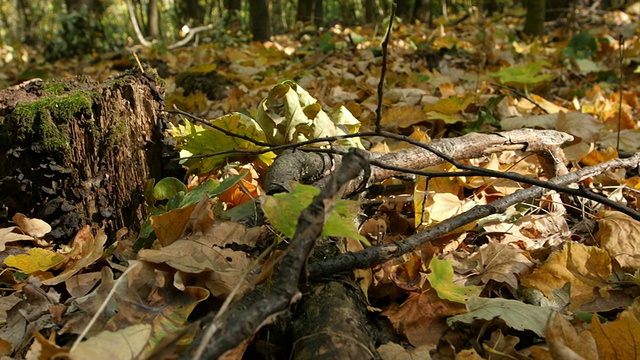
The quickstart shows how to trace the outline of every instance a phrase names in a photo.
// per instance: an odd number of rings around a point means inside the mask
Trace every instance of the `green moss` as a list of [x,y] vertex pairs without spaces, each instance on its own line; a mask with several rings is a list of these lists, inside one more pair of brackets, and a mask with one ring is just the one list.
[[52,82],[45,82],[42,86],[43,90],[44,90],[49,93],[55,95],[62,95],[66,90],[66,86],[64,83],[60,82],[50,81]]
[[111,147],[121,142],[126,135],[129,128],[125,120],[123,119],[117,119],[112,127],[106,140],[106,146]]
[[25,104],[18,104],[7,120],[6,124],[9,132],[17,142],[40,142],[42,150],[52,152],[64,150],[68,147],[70,142],[69,135],[68,121],[73,118],[79,113],[84,113],[90,116],[92,103],[91,92],[84,90],[78,90],[67,94],[50,96]]

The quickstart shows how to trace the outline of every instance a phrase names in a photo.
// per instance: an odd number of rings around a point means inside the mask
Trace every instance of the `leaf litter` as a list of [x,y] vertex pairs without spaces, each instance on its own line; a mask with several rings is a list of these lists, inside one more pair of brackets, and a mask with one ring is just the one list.
[[[52,228],[41,220],[16,215],[13,227],[1,229],[3,295],[0,302],[0,350],[4,356],[46,359],[65,355],[77,359],[133,359],[176,354],[195,338],[191,320],[198,305],[215,306],[228,297],[237,298],[257,283],[268,280],[280,250],[264,253],[264,234],[279,234],[270,246],[277,248],[291,236],[302,202],[300,196],[266,196],[262,190],[264,172],[276,154],[267,152],[246,158],[224,155],[183,161],[191,173],[186,188],[166,179],[153,190],[149,217],[136,254],[127,243],[106,247],[111,242],[100,230],[82,229],[68,246],[49,243],[46,235]],[[552,192],[460,229],[399,258],[354,273],[371,312],[385,318],[407,342],[378,344],[382,358],[425,358],[444,354],[473,357],[623,359],[634,358],[640,345],[640,277],[638,239],[640,224],[635,219],[592,202],[576,202]],[[637,64],[639,37],[626,38],[624,52],[625,87],[619,91],[603,77],[616,70],[617,41],[607,19],[570,38],[564,28],[553,29],[554,36],[565,41],[516,40],[511,17],[500,20],[489,19],[480,37],[474,20],[452,27],[443,25],[434,30],[422,25],[401,25],[394,32],[390,49],[382,127],[425,142],[471,130],[487,132],[528,127],[565,131],[575,138],[564,150],[570,168],[597,164],[640,149]],[[211,44],[169,52],[161,59],[178,74],[208,66],[236,84],[223,99],[214,101],[197,92],[185,96],[172,75],[167,79],[167,104],[210,120],[212,124],[257,141],[284,144],[372,129],[377,105],[375,94],[382,64],[375,54],[380,35],[369,28],[356,29],[363,41],[352,48],[344,36],[350,29],[333,28],[331,32],[333,51],[327,58],[314,40],[292,40],[282,35],[265,44],[252,43],[222,50]],[[348,251],[394,242],[470,208],[511,194],[524,186],[511,180],[480,176],[427,178],[418,176],[411,185],[402,179],[385,179],[384,186],[404,185],[404,194],[378,197],[360,229],[350,228],[353,206],[343,202],[328,225],[326,234],[343,237]],[[226,135],[209,127],[184,121],[171,130],[185,155],[198,155],[235,149],[264,150],[265,146]],[[638,210],[640,179],[635,172],[615,171],[580,183]],[[512,171],[537,179],[545,179],[538,160],[513,150],[465,162],[497,171]],[[265,214],[275,229],[253,228],[234,221],[230,208],[242,214],[256,197],[263,197]],[[344,145],[366,147],[384,153],[408,146],[388,139],[351,139]],[[101,79],[111,75],[109,66],[87,66],[80,72]],[[462,340],[477,339],[475,345],[460,345],[446,333],[457,333]],[[444,53],[432,67],[426,59],[439,52]],[[431,171],[455,171],[453,166],[443,165]],[[60,64],[58,71],[68,72],[69,62]],[[278,209],[290,209],[281,220]]]

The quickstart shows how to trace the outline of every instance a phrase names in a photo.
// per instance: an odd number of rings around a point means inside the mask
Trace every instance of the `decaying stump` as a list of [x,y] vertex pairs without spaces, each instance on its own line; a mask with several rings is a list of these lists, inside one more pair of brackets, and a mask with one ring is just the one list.
[[85,224],[104,227],[107,233],[113,235],[120,229],[128,228],[133,234],[137,231],[145,216],[144,185],[149,178],[161,178],[163,160],[165,144],[165,119],[160,111],[163,107],[163,89],[155,75],[135,69],[107,82],[97,84],[84,77],[46,82],[38,79],[0,91],[0,226],[5,226],[15,213],[20,212],[28,216],[44,219],[53,226],[52,236],[57,239],[70,238]]

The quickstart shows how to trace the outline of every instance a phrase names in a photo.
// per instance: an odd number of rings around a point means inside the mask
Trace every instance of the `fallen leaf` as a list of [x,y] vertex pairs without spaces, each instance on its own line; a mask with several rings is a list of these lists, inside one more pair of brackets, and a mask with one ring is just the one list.
[[530,269],[532,269],[534,265],[527,257],[523,255],[523,251],[508,245],[493,242],[482,246],[469,260],[478,264],[476,270],[482,282],[486,284],[491,280],[501,283],[505,283],[514,289],[518,288],[518,276],[528,273]]
[[52,230],[51,226],[49,224],[42,220],[28,217],[20,213],[16,213],[12,219],[24,233],[33,237],[37,238],[41,238]]
[[599,228],[595,235],[595,237],[601,247],[608,252],[610,256],[618,262],[624,270],[631,271],[640,268],[640,222],[623,213],[616,211],[603,211],[600,215],[600,219],[598,223]]
[[536,359],[546,358],[561,359],[574,359],[595,360],[599,360],[597,348],[594,339],[588,331],[583,331],[579,333],[564,317],[562,314],[557,314],[549,320],[546,327],[545,334],[549,349],[544,349],[537,346],[535,351],[532,349]]
[[15,232],[21,230],[17,227],[10,227],[6,228],[0,228],[0,251],[4,251],[7,243],[24,240],[35,240],[32,236],[22,234]]
[[464,312],[464,306],[439,298],[434,291],[428,290],[420,293],[411,292],[406,300],[399,306],[392,306],[381,313],[388,318],[396,331],[405,336],[413,346],[430,345],[436,345],[443,332],[448,329],[445,319],[446,317]]
[[144,348],[150,339],[152,326],[148,324],[137,324],[115,332],[108,331],[104,331],[82,342],[74,349],[70,353],[71,359],[76,360],[119,360],[138,359]]
[[592,324],[591,333],[597,345],[598,354],[600,359],[614,360],[637,359],[640,355],[640,323],[636,317],[629,311],[623,311],[616,320],[601,325],[598,317],[594,315]]
[[106,244],[107,236],[101,228],[94,237],[91,233],[90,226],[86,226],[78,232],[71,244],[72,250],[69,255],[69,259],[65,266],[64,270],[58,275],[50,279],[47,279],[42,282],[45,285],[55,285],[65,281],[85,268],[93,264],[103,256],[105,242]]
[[436,345],[425,345],[417,347],[411,349],[407,349],[401,345],[391,342],[389,342],[380,346],[376,349],[382,360],[431,360],[431,351],[435,349]]
[[32,248],[27,253],[19,255],[10,255],[5,260],[5,265],[15,268],[26,274],[30,274],[39,271],[46,271],[64,262],[66,258],[55,252],[50,250],[39,248]]
[[454,284],[453,279],[454,274],[452,266],[450,262],[446,260],[439,260],[435,255],[431,260],[429,267],[430,273],[427,274],[427,279],[440,298],[464,304],[468,298],[479,295],[483,288],[480,286],[462,286]]
[[570,291],[571,297],[571,309],[575,309],[594,299],[593,292],[596,288],[604,297],[611,287],[608,280],[612,273],[610,257],[605,250],[569,241],[562,250],[552,253],[544,264],[543,264],[531,274],[524,277],[521,281],[523,286],[540,290],[550,299],[553,299],[552,290],[562,288],[568,281],[571,285]]
[[466,306],[468,313],[464,314],[456,315],[447,319],[447,324],[450,326],[457,322],[461,322],[469,324],[478,319],[490,321],[496,318],[503,320],[507,326],[520,331],[529,330],[535,332],[538,336],[543,337],[547,320],[553,313],[553,309],[526,304],[520,301],[497,298],[482,298],[473,296],[468,299]]

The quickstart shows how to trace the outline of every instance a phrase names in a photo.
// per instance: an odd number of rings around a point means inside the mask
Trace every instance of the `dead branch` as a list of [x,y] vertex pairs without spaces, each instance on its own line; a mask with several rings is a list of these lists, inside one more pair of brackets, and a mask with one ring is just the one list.
[[[399,242],[369,248],[357,253],[346,253],[337,257],[309,265],[309,274],[312,279],[355,269],[364,269],[413,251],[420,246],[471,222],[490,215],[506,211],[509,206],[533,198],[537,198],[543,195],[547,189],[536,186],[519,190],[510,195],[506,196],[486,205],[480,205],[411,236]],[[633,168],[640,165],[640,153],[636,153],[632,157],[624,159],[616,159],[589,167],[549,180],[549,183],[556,185],[568,185],[605,172],[621,168]]]

